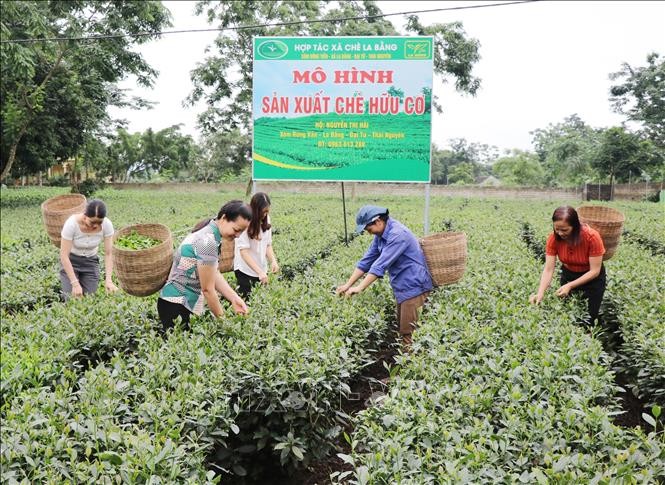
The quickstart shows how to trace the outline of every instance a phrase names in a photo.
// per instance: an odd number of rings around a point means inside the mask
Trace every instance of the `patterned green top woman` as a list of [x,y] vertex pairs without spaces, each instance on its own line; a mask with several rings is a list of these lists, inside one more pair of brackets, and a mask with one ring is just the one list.
[[204,303],[217,318],[222,317],[224,312],[217,293],[219,293],[230,302],[235,312],[239,314],[246,314],[248,310],[246,304],[218,271],[218,265],[223,239],[237,238],[248,226],[251,219],[251,209],[241,201],[235,200],[223,205],[215,219],[207,219],[196,225],[191,233],[187,235],[176,251],[169,276],[159,295],[157,306],[160,319],[165,332],[174,326],[174,320],[179,316],[185,326],[189,326],[189,320],[192,313],[199,315],[204,312]]

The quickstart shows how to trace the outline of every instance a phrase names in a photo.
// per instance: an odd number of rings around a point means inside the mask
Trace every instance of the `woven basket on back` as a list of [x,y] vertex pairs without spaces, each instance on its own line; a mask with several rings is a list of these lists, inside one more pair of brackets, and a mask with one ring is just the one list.
[[222,238],[222,242],[221,251],[218,268],[220,272],[224,273],[228,272],[233,271],[234,262],[235,246],[235,239]]
[[[173,258],[173,242],[171,232],[167,227],[161,224],[146,223],[127,226],[116,232],[114,236],[113,255],[114,270],[121,288],[129,294],[135,296],[148,296],[160,290],[166,282],[171,269]],[[148,236],[163,242],[158,245],[150,248],[139,250],[131,250],[117,247],[115,243],[118,239],[131,233],[135,230],[139,235]]]
[[60,247],[61,232],[65,222],[71,215],[84,213],[87,201],[84,195],[80,194],[65,194],[50,198],[41,204],[41,210],[44,224],[49,238],[56,247]]
[[609,259],[613,256],[617,249],[619,244],[625,218],[623,214],[617,210],[608,207],[600,206],[582,206],[576,209],[581,223],[585,223],[600,233],[606,251],[603,257],[604,261]]
[[443,232],[430,235],[419,240],[424,253],[427,264],[435,286],[449,285],[460,280],[464,274],[467,256],[467,241],[466,234],[462,232]]

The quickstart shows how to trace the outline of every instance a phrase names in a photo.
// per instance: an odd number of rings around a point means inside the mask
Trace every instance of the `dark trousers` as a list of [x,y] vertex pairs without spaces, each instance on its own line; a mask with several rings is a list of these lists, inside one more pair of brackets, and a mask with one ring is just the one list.
[[[70,253],[69,258],[73,268],[75,276],[78,280],[84,294],[91,294],[97,291],[99,284],[100,276],[99,257],[95,255],[90,257],[82,256]],[[61,280],[63,300],[67,300],[71,296],[72,290],[72,285],[61,263],[60,265],[59,279]]]
[[249,296],[253,287],[260,282],[259,278],[248,275],[244,273],[239,270],[234,271],[238,284],[238,292],[242,299],[246,300]]
[[163,332],[165,333],[174,327],[174,322],[177,317],[181,317],[183,326],[184,328],[189,329],[189,325],[191,313],[186,307],[180,304],[158,298],[157,303],[157,308],[159,317],[162,324]]
[[[587,301],[588,305],[588,313],[590,318],[589,323],[595,323],[598,319],[601,304],[606,287],[606,272],[603,265],[597,278],[587,283],[572,290],[571,294],[578,292],[582,292],[583,296]],[[563,285],[575,280],[582,276],[586,272],[573,272],[562,266],[560,282]]]

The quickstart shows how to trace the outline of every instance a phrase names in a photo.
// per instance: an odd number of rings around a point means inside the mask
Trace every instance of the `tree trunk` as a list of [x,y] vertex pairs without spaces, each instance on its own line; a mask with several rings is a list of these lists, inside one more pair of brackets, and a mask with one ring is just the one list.
[[20,140],[27,130],[28,124],[29,123],[25,123],[19,132],[17,137],[12,144],[10,148],[9,155],[7,163],[3,169],[0,176],[0,180],[4,180],[9,174],[15,159],[16,153]]
[[614,177],[612,171],[610,174],[610,201],[613,201],[614,199]]
[[77,168],[77,158],[74,158],[74,160],[71,174],[70,179],[70,184],[72,187],[72,192],[78,193],[79,189],[78,188],[77,172],[76,174]]
[[[28,100],[26,98],[25,103],[30,115],[28,116],[26,121],[19,131],[18,135],[11,145],[8,160],[6,166],[4,167],[0,176],[0,180],[4,180],[8,175],[14,162],[18,145],[22,137],[26,132],[29,125],[31,116],[34,111]],[[44,87],[51,77],[56,68],[59,66],[66,51],[64,47],[63,49],[59,54],[54,64],[50,69],[44,79],[34,92],[36,92]]]

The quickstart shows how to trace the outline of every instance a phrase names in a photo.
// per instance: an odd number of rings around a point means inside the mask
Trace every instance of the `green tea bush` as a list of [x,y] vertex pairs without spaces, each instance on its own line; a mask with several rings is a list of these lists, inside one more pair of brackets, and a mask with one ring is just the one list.
[[[613,258],[605,262],[608,284],[604,299],[601,318],[605,322],[600,330],[606,346],[613,354],[614,360],[612,367],[628,377],[628,385],[634,394],[651,406],[655,404],[665,406],[665,327],[662,323],[662,316],[665,309],[665,302],[661,296],[664,291],[663,280],[657,268],[663,265],[663,257],[656,250],[661,244],[656,240],[649,239],[655,247],[643,243],[641,234],[654,234],[652,228],[661,224],[662,210],[642,204],[638,205],[625,203],[616,204],[626,217],[625,227],[633,228],[636,232],[624,237]],[[542,240],[549,229],[541,225],[539,233]]]
[[11,209],[28,206],[37,206],[37,211],[39,211],[39,205],[46,200],[54,196],[68,193],[68,190],[58,187],[22,187],[18,188],[3,188],[0,192],[0,208],[5,209]]
[[60,296],[60,282],[58,276],[58,249],[49,244],[36,244],[28,238],[20,241],[3,238],[0,248],[2,255],[2,265],[0,265],[0,296],[2,309],[10,313],[28,310],[40,306],[48,305],[59,300]]
[[3,410],[15,395],[32,387],[50,386],[65,379],[75,380],[77,371],[109,358],[115,352],[123,353],[131,349],[138,337],[156,324],[154,303],[121,295],[106,296],[103,292],[97,295],[71,300],[65,304],[59,304],[13,315],[11,319],[12,325],[2,325],[1,401]]
[[126,420],[127,414],[122,403],[126,400],[127,383],[114,377],[112,373],[96,370],[81,380],[81,391],[66,382],[51,391],[46,388],[32,389],[17,398],[3,420],[1,458],[4,482],[11,483],[184,483],[194,484],[217,483],[213,473],[207,472],[203,465],[207,447],[189,440],[175,441],[168,433],[154,434],[137,424]]
[[608,287],[605,298],[611,303],[616,312],[622,344],[618,350],[619,369],[632,377],[634,394],[653,405],[665,406],[665,326],[662,319],[665,314],[665,282],[659,269],[665,264],[665,258],[652,255],[632,244],[624,243],[612,260],[612,276],[608,280]]
[[[57,266],[57,253],[44,234],[21,222],[40,217],[38,205],[27,205],[4,211],[1,232],[3,246],[2,407],[0,465],[7,483],[169,483],[270,482],[286,472],[296,482],[298,471],[339,450],[338,441],[351,420],[339,403],[349,397],[351,381],[376,359],[377,349],[392,338],[393,300],[386,281],[378,282],[358,296],[345,300],[330,290],[346,279],[371,237],[354,239],[345,247],[338,197],[271,194],[275,249],[282,268],[292,270],[253,290],[249,316],[193,317],[189,331],[178,326],[164,338],[156,331],[155,299],[102,294],[63,304],[36,300],[33,310],[9,311],[4,302],[6,282],[24,275],[25,286],[40,267]],[[525,300],[536,285],[542,268],[519,239],[520,223],[526,220],[540,237],[548,228],[552,204],[434,198],[430,209],[434,229],[466,230],[469,240],[469,263],[462,283],[435,292],[417,333],[413,354],[398,358],[387,398],[354,419],[353,453],[343,458],[355,464],[353,473],[335,479],[363,483],[553,482],[655,482],[663,472],[661,436],[616,428],[610,418],[618,411],[610,360],[596,338],[575,325],[580,302],[560,302],[550,294],[543,307],[529,307]],[[245,195],[104,190],[96,195],[106,202],[115,227],[142,222],[162,222],[181,238],[200,219],[214,215],[224,201]],[[357,198],[346,206],[350,221],[361,204],[372,203],[389,207],[393,215],[419,233],[422,220],[422,198],[383,195]],[[32,252],[20,252],[24,241],[29,240]],[[16,264],[4,257],[7,248]]]
[[[110,362],[91,369],[78,382],[78,399],[69,404],[67,413],[74,416],[106,415],[105,427],[111,429],[124,423],[135,424],[152,436],[168,435],[174,443],[194,443],[212,453],[207,458],[219,468],[226,468],[239,476],[258,472],[255,457],[262,450],[289,468],[295,468],[330,450],[334,439],[341,431],[344,418],[339,407],[340,398],[349,392],[347,383],[371,358],[371,345],[378,345],[379,337],[385,329],[382,313],[385,288],[380,285],[359,299],[349,302],[338,298],[328,290],[340,277],[339,260],[330,260],[290,285],[276,282],[265,290],[261,298],[255,298],[250,317],[231,317],[221,323],[208,318],[194,319],[192,332],[174,331],[165,342],[158,338],[140,338],[136,352],[123,359],[119,353]],[[81,400],[83,396],[105,389],[110,385],[89,387],[101,377],[111,375],[124,392],[116,397]],[[135,452],[114,442],[114,460],[120,464]],[[34,480],[32,467],[16,466],[17,455],[11,455],[7,466]],[[32,445],[42,454],[49,450],[49,436],[33,436]],[[108,447],[108,440],[91,446],[90,456],[97,456]],[[114,413],[82,407],[100,401]],[[11,401],[14,410],[26,397],[24,392]],[[21,416],[8,413],[10,431]],[[29,456],[35,463],[44,461],[47,456]],[[358,255],[362,247],[345,249]],[[85,452],[86,446],[82,442],[78,447]],[[64,468],[70,476],[74,470]]]

